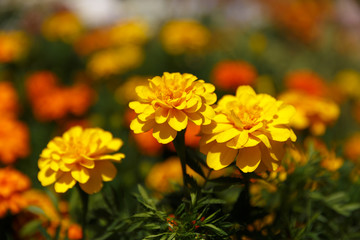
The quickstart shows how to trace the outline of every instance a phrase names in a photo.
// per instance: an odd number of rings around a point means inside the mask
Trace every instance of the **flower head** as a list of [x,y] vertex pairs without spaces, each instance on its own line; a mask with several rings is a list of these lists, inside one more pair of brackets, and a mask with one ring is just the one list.
[[0,31],[0,63],[5,63],[15,61],[21,59],[25,54],[29,45],[28,42],[27,36],[22,32],[14,31]]
[[67,131],[60,137],[56,137],[48,143],[47,147],[42,152],[38,164],[40,170],[38,174],[38,178],[42,185],[45,186],[55,183],[55,191],[60,193],[65,192],[72,187],[78,182],[82,189],[89,194],[99,192],[103,185],[102,181],[111,181],[115,176],[117,171],[111,161],[119,162],[126,156],[122,153],[110,154],[119,150],[123,143],[121,139],[113,138],[111,133],[98,128],[91,128],[83,129],[77,126]]
[[139,115],[131,122],[130,128],[136,133],[146,132],[153,128],[153,136],[161,143],[165,144],[173,141],[176,136],[178,131],[181,131],[187,127],[189,121],[193,121],[196,125],[209,124],[214,114],[214,110],[210,105],[216,101],[215,89],[213,85],[197,79],[194,75],[190,74],[171,73],[165,72],[162,77],[157,76],[149,80],[149,86],[139,86],[135,89],[139,97],[139,101],[130,102],[129,106]]
[[339,116],[340,112],[339,106],[331,100],[323,97],[315,96],[305,93],[298,91],[289,91],[280,95],[279,99],[285,102],[285,103],[293,105],[296,109],[296,113],[291,122],[291,126],[295,128],[300,130],[304,129],[309,128],[312,134],[318,136],[324,134],[326,129],[326,126],[331,124],[336,121]]
[[27,156],[30,152],[29,145],[29,130],[27,126],[23,123],[15,119],[9,118],[0,118],[0,162],[6,164],[11,164],[15,162],[18,158],[22,158]]
[[207,155],[207,162],[208,166],[216,170],[226,167],[236,159],[236,165],[244,172],[261,171],[267,169],[272,171],[277,169],[284,153],[284,146],[287,141],[296,141],[296,136],[289,126],[290,118],[294,115],[295,111],[293,107],[275,99],[269,95],[265,94],[256,94],[250,86],[239,86],[236,92],[236,96],[226,95],[219,101],[216,110],[216,115],[211,123],[206,126],[202,126],[202,137],[200,141],[200,151]]
[[306,70],[297,70],[299,71],[294,71],[288,74],[285,80],[286,85],[289,89],[298,91],[303,92],[310,95],[319,96],[324,96],[326,95],[328,90],[326,84],[326,83],[319,75],[314,72]]
[[19,103],[17,94],[12,83],[8,81],[2,81],[4,82],[0,82],[0,115],[2,118],[5,117],[14,117],[17,115],[19,108]]
[[30,180],[27,176],[16,170],[8,167],[9,168],[4,168],[0,169],[0,219],[9,211],[13,214],[19,213],[23,208],[27,206],[27,202],[22,194],[29,189],[31,184]]

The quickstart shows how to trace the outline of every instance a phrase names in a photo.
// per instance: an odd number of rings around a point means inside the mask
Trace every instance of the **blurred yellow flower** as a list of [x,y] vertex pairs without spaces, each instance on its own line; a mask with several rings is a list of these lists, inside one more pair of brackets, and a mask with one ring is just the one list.
[[215,88],[212,84],[203,82],[205,80],[198,80],[196,76],[186,73],[185,74],[165,72],[162,77],[157,76],[149,80],[149,86],[139,86],[135,89],[139,97],[139,101],[134,101],[129,103],[130,108],[134,110],[139,115],[131,122],[130,127],[136,134],[146,132],[153,129],[153,136],[161,143],[165,144],[173,141],[176,136],[178,131],[181,131],[187,127],[188,121],[192,121],[197,125],[206,125],[210,123],[215,114],[211,105],[216,102],[217,97],[214,92]]
[[360,167],[360,133],[358,132],[356,132],[356,133],[346,140],[344,148],[344,155],[353,162],[357,165],[359,165]]
[[210,31],[206,27],[202,25],[198,22],[194,20],[174,20],[165,24],[161,32],[161,40],[164,47],[167,52],[171,54],[176,55],[187,53],[200,52],[208,45],[210,38]]
[[[177,185],[182,187],[183,183],[183,178],[180,160],[178,157],[171,157],[162,162],[158,163],[153,166],[147,176],[145,181],[147,186],[151,189],[155,191],[156,193],[160,193],[164,194],[172,192],[175,190]],[[186,168],[187,174],[193,177],[200,183],[204,182],[203,178],[193,170],[187,166]]]
[[290,120],[296,111],[293,107],[275,99],[269,95],[265,94],[256,94],[254,90],[249,86],[239,86],[236,92],[236,96],[226,95],[218,101],[218,106],[215,108],[216,114],[211,124],[201,127],[202,137],[200,141],[200,151],[207,155],[207,162],[208,166],[216,170],[221,169],[229,165],[236,159],[236,165],[244,172],[262,171],[267,169],[273,171],[277,169],[283,156],[285,150],[284,146],[287,141],[296,141],[296,136],[289,126]]
[[130,20],[125,22],[121,22],[114,26],[110,29],[109,34],[110,40],[113,45],[130,45],[128,44],[141,45],[143,44],[147,41],[148,37],[148,27],[146,23],[142,21]]
[[295,128],[300,130],[304,129],[309,128],[312,134],[318,136],[324,134],[327,126],[336,121],[340,113],[339,106],[333,101],[323,97],[308,94],[298,91],[289,91],[280,95],[279,99],[285,102],[285,103],[293,105],[296,109],[296,113],[291,122],[291,126]]
[[131,101],[135,101],[138,97],[136,92],[135,89],[137,86],[143,86],[148,85],[148,78],[143,76],[133,76],[129,78],[124,83],[117,88],[115,92],[115,98],[119,104],[127,104]]
[[117,74],[122,74],[129,70],[133,69],[139,66],[144,58],[142,49],[137,46],[128,45],[123,47],[103,50],[96,53],[90,58],[87,67],[89,72],[96,78],[102,78]]
[[23,32],[17,31],[0,31],[0,63],[5,63],[15,61],[21,59],[25,54],[28,48],[29,42],[27,37]]
[[343,70],[337,73],[335,77],[334,87],[347,97],[355,98],[356,99],[360,99],[360,72],[353,70],[347,69],[349,70]]
[[98,128],[91,128],[83,129],[79,126],[75,126],[63,134],[62,137],[56,137],[48,143],[47,147],[42,152],[38,164],[40,170],[38,174],[38,178],[42,185],[45,186],[55,183],[55,191],[61,193],[65,192],[72,187],[78,182],[82,190],[89,194],[95,193],[101,190],[103,184],[102,181],[111,181],[115,176],[117,171],[111,161],[119,162],[126,156],[122,153],[110,154],[113,152],[118,151],[123,144],[122,140],[118,138],[113,138],[111,133]]
[[53,41],[55,40],[59,40],[63,41],[67,43],[71,43],[80,37],[84,30],[84,28],[82,24],[78,18],[74,13],[67,11],[62,11],[57,13],[56,13],[48,18],[43,22],[42,28],[42,32],[44,36],[48,39]]

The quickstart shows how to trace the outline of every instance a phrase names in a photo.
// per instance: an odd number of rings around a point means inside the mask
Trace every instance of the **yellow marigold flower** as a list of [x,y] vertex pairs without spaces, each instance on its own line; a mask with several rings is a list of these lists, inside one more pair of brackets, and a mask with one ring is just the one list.
[[108,49],[100,51],[94,54],[90,59],[87,66],[89,72],[96,78],[102,78],[117,74],[122,74],[129,70],[133,69],[137,67],[141,64],[144,57],[143,52],[141,48],[137,46],[124,46],[124,47],[113,49]]
[[216,170],[226,167],[236,159],[236,165],[244,172],[261,171],[267,169],[272,171],[276,170],[279,165],[285,150],[284,146],[287,141],[296,141],[296,136],[289,126],[290,118],[294,115],[295,111],[293,107],[275,99],[269,95],[265,94],[256,94],[254,90],[249,86],[241,86],[237,88],[236,96],[226,95],[218,101],[218,105],[215,109],[216,115],[210,125],[202,126],[202,137],[200,141],[200,151],[207,155],[207,162],[208,166]]
[[353,70],[347,69],[349,70],[343,70],[337,73],[335,78],[334,87],[338,90],[344,95],[351,98],[360,99],[360,72]]
[[11,31],[7,32],[3,31],[0,31],[0,62],[4,62],[3,63],[15,61],[20,59],[24,56],[28,46],[28,40],[26,36],[23,32],[15,31]]
[[[175,190],[174,187],[183,185],[183,178],[180,160],[179,157],[171,157],[162,162],[158,163],[153,166],[147,176],[145,181],[147,186],[151,189],[158,193],[163,193],[163,194],[172,192]],[[187,166],[186,168],[187,174],[194,177],[198,182],[200,184],[204,182],[203,178],[193,170]]]
[[115,45],[126,45],[131,44],[140,45],[145,43],[148,38],[148,27],[145,22],[132,20],[132,21],[121,22],[110,29],[110,41]]
[[119,162],[126,156],[122,153],[110,155],[111,153],[119,150],[123,143],[121,139],[113,138],[111,133],[98,128],[91,128],[83,129],[79,126],[75,126],[63,134],[62,137],[56,137],[48,143],[47,147],[42,152],[38,164],[40,170],[38,174],[38,178],[42,185],[45,186],[55,183],[55,191],[61,193],[65,192],[72,187],[78,182],[83,191],[89,194],[95,193],[101,190],[103,184],[102,181],[111,181],[115,176],[117,171],[111,161]]
[[71,43],[78,39],[84,30],[83,26],[77,16],[71,12],[67,11],[63,11],[56,13],[45,20],[42,26],[42,31],[45,37],[50,40],[61,40],[68,43]]
[[139,97],[139,101],[134,101],[129,103],[130,108],[134,110],[139,115],[131,122],[130,127],[136,134],[146,132],[153,128],[153,136],[161,143],[165,144],[173,141],[176,136],[178,131],[181,131],[187,127],[188,121],[192,121],[197,125],[206,125],[210,123],[215,114],[213,109],[210,105],[216,102],[217,97],[214,92],[215,88],[212,84],[203,82],[205,80],[198,80],[196,76],[186,73],[185,74],[164,72],[163,77],[157,76],[149,80],[149,86],[139,86],[135,89]]
[[23,193],[30,188],[31,183],[29,178],[25,175],[18,171],[14,169],[8,167],[0,169],[0,218],[4,217],[8,210],[13,214],[19,213],[23,208],[27,206],[27,200],[23,197]]
[[337,104],[331,100],[327,99],[323,97],[317,96],[312,95],[297,91],[289,91],[280,95],[279,99],[285,102],[285,103],[293,105],[296,109],[296,113],[291,122],[291,126],[295,128],[300,130],[304,129],[309,128],[312,134],[318,136],[324,134],[327,126],[336,121],[340,113],[340,110]]
[[360,143],[360,132],[356,132],[355,134],[348,139],[346,140],[344,148],[344,154],[349,160],[353,161],[356,165],[360,165],[360,147],[359,149]]
[[204,49],[207,45],[210,39],[210,34],[209,30],[195,20],[174,20],[167,23],[163,28],[161,33],[161,37],[162,43],[166,51],[171,54],[176,55],[182,54],[190,52],[198,52]]
[[136,92],[135,89],[137,86],[144,85],[142,86],[148,85],[148,78],[143,76],[133,76],[129,78],[128,78],[125,83],[124,83],[117,88],[115,92],[115,98],[119,104],[127,104],[131,101],[135,101],[138,97]]

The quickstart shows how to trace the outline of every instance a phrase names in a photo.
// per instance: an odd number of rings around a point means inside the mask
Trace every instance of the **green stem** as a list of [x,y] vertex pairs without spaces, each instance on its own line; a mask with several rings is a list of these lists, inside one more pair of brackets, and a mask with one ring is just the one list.
[[175,149],[180,159],[182,169],[183,179],[183,184],[185,189],[189,188],[188,187],[187,177],[186,168],[186,155],[185,136],[185,130],[181,130],[183,131],[178,132],[176,137],[173,142]]
[[87,220],[87,213],[88,209],[89,195],[80,188],[78,184],[77,187],[80,197],[82,205],[82,211],[81,220],[83,235],[82,240],[85,240],[86,238]]

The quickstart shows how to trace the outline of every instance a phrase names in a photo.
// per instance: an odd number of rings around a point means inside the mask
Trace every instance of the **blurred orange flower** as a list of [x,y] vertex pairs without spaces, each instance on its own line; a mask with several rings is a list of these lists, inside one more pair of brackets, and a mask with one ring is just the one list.
[[27,94],[32,105],[34,114],[37,119],[41,121],[46,121],[57,120],[63,118],[68,114],[73,114],[77,116],[83,115],[88,109],[92,103],[94,98],[94,92],[88,85],[81,83],[77,83],[70,87],[65,87],[59,86],[57,77],[53,73],[45,71],[37,72],[28,77],[26,81],[26,86]]
[[88,32],[81,36],[74,44],[75,49],[79,55],[88,55],[98,50],[107,48],[111,46],[110,36],[109,35],[109,31],[106,29],[96,29],[96,30]]
[[257,77],[257,73],[255,68],[250,64],[244,61],[224,61],[217,63],[213,70],[213,81],[214,85],[223,90],[231,91],[235,91],[238,86],[243,85],[254,85]]
[[345,143],[344,150],[344,155],[356,164],[360,166],[360,133],[356,133],[348,139],[347,140]]
[[287,87],[288,88],[292,90],[300,91],[310,95],[319,96],[325,96],[328,92],[328,88],[325,81],[317,74],[314,72],[307,70],[297,70],[299,71],[294,71],[289,73],[285,78],[285,83]]
[[4,82],[0,82],[0,114],[1,118],[8,117],[16,117],[18,113],[19,109],[19,105],[18,98],[16,91],[13,86],[11,82],[7,81],[2,81]]
[[0,218],[4,217],[9,210],[13,214],[19,213],[23,208],[27,206],[27,201],[22,195],[25,191],[29,189],[31,184],[30,179],[25,175],[17,170],[16,170],[9,167],[0,169]]
[[7,118],[0,118],[0,162],[5,164],[9,164],[14,163],[16,159],[26,157],[29,153],[30,149],[29,148],[29,131],[27,126],[23,123],[15,119]]

